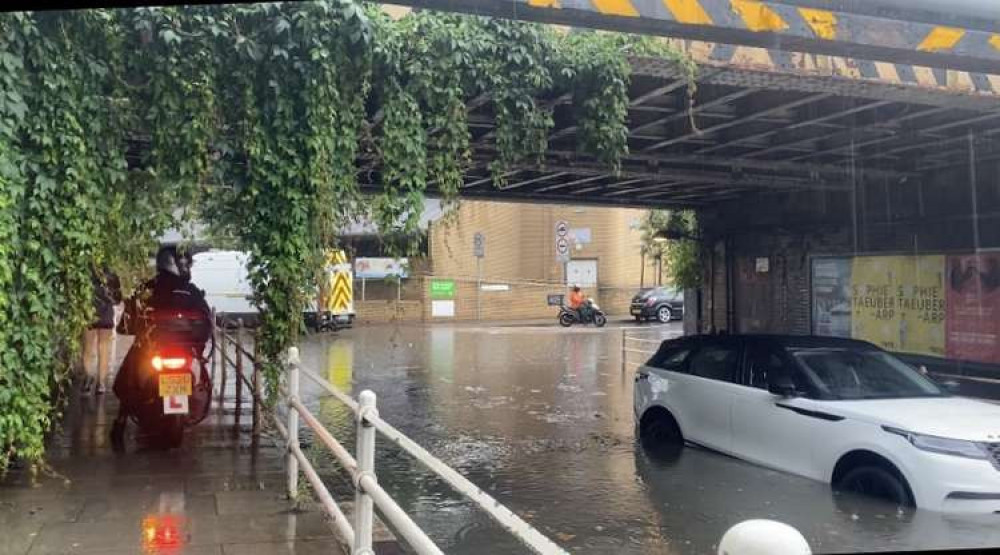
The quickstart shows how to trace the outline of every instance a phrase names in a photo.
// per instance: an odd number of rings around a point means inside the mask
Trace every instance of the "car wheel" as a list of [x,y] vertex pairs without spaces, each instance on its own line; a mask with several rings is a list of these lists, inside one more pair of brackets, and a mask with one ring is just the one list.
[[640,422],[639,429],[639,438],[642,443],[649,446],[667,443],[674,444],[683,444],[683,435],[676,421],[671,414],[664,409],[658,408],[653,408],[643,416]]
[[895,471],[879,466],[859,466],[846,473],[836,486],[840,490],[885,500],[894,503],[898,506],[914,506],[914,501],[904,478]]
[[662,306],[657,309],[657,320],[661,323],[669,323],[672,319],[672,313],[671,309],[667,306]]

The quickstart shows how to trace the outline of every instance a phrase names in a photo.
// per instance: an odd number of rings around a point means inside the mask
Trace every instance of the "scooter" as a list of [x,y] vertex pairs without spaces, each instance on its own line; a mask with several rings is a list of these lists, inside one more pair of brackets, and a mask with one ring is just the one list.
[[[592,298],[588,298],[581,307],[580,311],[576,310],[564,305],[560,307],[560,312],[558,318],[560,325],[564,327],[569,327],[576,323],[586,324],[591,323],[598,327],[604,327],[607,322],[606,316]],[[586,312],[587,316],[581,319],[580,312]]]
[[[178,447],[182,442],[185,429],[201,422],[208,414],[211,405],[212,385],[206,362],[216,348],[210,322],[201,315],[174,311],[156,318],[154,333],[145,341],[145,345],[136,352],[131,363],[136,365],[133,387],[128,388],[127,398],[119,401],[127,403],[129,417],[143,433],[161,439],[166,447]],[[116,421],[112,431],[112,441],[120,447],[124,436],[124,425]],[[208,355],[198,351],[209,341]],[[197,341],[203,337],[208,341]]]

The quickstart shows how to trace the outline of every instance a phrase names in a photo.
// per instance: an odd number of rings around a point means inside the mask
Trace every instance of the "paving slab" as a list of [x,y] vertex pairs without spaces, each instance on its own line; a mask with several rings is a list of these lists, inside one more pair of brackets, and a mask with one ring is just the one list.
[[305,502],[297,507],[285,497],[284,451],[270,441],[251,442],[246,433],[235,434],[230,418],[211,418],[189,430],[180,449],[155,449],[131,427],[123,452],[116,452],[107,440],[109,417],[118,411],[113,396],[72,399],[61,428],[51,437],[47,454],[48,471],[34,474],[25,468],[12,469],[0,484],[0,555],[111,555],[145,553],[164,553],[192,555],[220,555],[227,553],[341,553],[338,540],[327,519],[314,503]]

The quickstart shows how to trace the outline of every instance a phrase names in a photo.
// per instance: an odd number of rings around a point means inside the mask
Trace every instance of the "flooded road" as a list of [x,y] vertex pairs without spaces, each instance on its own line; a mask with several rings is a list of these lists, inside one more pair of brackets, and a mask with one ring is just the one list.
[[[772,518],[792,525],[803,533],[816,553],[1000,546],[1000,515],[961,517],[919,511],[902,513],[882,504],[832,494],[828,486],[690,447],[671,453],[650,454],[635,442],[632,411],[632,367],[622,372],[621,329],[594,330],[535,327],[382,327],[361,328],[310,338],[303,347],[303,365],[318,370],[333,384],[356,395],[365,388],[377,392],[380,415],[573,553],[714,553],[720,537],[731,526],[748,518]],[[485,515],[419,466],[417,462],[380,438],[377,467],[380,482],[448,553],[514,553],[524,550]],[[353,421],[348,411],[303,380],[304,393],[326,422],[353,449]],[[644,327],[650,338],[678,335],[679,325]],[[334,464],[316,447],[310,453],[327,466]]]

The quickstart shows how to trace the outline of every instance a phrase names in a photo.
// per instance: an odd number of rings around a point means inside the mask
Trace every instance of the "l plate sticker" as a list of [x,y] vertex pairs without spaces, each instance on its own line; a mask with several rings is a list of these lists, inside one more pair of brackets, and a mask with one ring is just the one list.
[[179,395],[177,396],[171,396],[163,397],[164,409],[163,408],[164,414],[188,414],[189,411],[188,396]]

